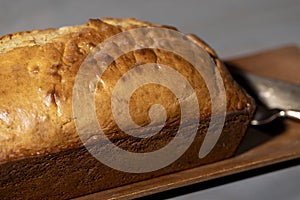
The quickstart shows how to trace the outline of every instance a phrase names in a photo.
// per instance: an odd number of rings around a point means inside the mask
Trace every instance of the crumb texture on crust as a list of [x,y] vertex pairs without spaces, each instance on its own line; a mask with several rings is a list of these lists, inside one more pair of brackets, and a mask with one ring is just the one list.
[[[0,39],[0,133],[0,162],[11,160],[26,156],[49,153],[80,146],[81,142],[76,131],[72,109],[72,91],[76,74],[85,57],[90,53],[92,49],[107,38],[128,29],[143,27],[160,27],[161,25],[153,24],[133,19],[118,19],[106,18],[102,20],[94,19],[83,25],[64,27],[56,29],[38,30],[17,33],[4,36]],[[199,99],[201,99],[199,107],[201,112],[201,117],[210,117],[210,101],[208,92],[203,80],[187,62],[181,58],[168,52],[156,49],[146,49],[126,54],[117,59],[103,75],[105,86],[99,84],[95,97],[97,116],[102,128],[113,137],[117,137],[118,128],[111,115],[110,104],[104,103],[109,100],[114,85],[119,78],[134,65],[151,62],[172,66],[188,79],[195,88]],[[134,99],[132,108],[136,111],[133,115],[134,120],[141,125],[146,124],[150,121],[146,111],[153,102],[164,105],[169,114],[168,126],[179,120],[180,112],[177,105],[171,93],[158,86],[153,86],[140,91],[141,98]],[[195,39],[215,60],[223,78],[227,96],[227,112],[244,110],[253,102],[247,96],[235,83],[225,70],[212,49],[199,39]],[[153,91],[156,95],[149,96]],[[173,27],[163,26],[169,29]],[[157,93],[160,89],[162,93]]]

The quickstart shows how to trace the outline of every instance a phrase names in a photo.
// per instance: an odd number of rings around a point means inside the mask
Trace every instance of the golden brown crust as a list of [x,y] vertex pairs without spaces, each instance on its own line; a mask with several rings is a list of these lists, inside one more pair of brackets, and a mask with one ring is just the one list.
[[[101,20],[91,20],[84,25],[39,31],[24,32],[3,36],[0,40],[0,102],[0,162],[6,161],[28,156],[55,152],[80,146],[81,142],[76,131],[72,109],[72,90],[76,74],[83,60],[94,47],[111,36],[129,29],[141,27],[161,27],[160,25],[139,21],[135,19],[115,19],[108,18]],[[111,70],[102,75],[107,87],[99,85],[95,100],[98,119],[108,134],[117,132],[118,129],[111,116],[109,105],[104,103],[110,96],[114,85],[120,76],[137,63],[155,62],[172,66],[191,81],[202,103],[199,106],[202,117],[208,118],[210,114],[210,101],[208,92],[202,78],[194,72],[187,62],[181,58],[165,51],[148,49],[129,53],[116,60],[111,66]],[[222,65],[215,52],[203,41],[191,35],[193,39],[203,47],[212,57],[216,63],[222,75],[227,95],[227,113],[245,110],[253,103],[231,78]],[[162,97],[160,101],[171,114],[170,122],[178,120],[178,104],[170,103]],[[147,109],[154,98],[148,97],[149,103],[136,98],[133,109],[140,108]],[[147,123],[148,117],[144,112],[135,112],[134,117],[139,124]],[[141,96],[156,91],[159,87],[155,87],[141,92]],[[171,97],[167,91],[165,97]],[[162,26],[168,28],[174,28],[166,26]]]

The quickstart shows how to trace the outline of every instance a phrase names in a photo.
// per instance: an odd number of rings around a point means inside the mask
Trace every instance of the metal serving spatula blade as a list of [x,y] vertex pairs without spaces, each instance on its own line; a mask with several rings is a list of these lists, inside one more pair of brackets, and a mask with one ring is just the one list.
[[245,71],[235,69],[231,69],[230,71],[234,78],[257,102],[258,106],[254,117],[252,121],[251,120],[251,125],[261,125],[269,123],[279,117],[283,117],[295,119],[300,121],[300,86],[298,85],[282,81],[268,78],[252,74]]

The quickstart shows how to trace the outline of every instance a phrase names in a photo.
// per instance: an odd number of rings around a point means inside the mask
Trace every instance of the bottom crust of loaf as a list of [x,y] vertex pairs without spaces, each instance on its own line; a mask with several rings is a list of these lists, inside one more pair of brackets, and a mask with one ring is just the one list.
[[138,174],[127,173],[115,170],[106,166],[96,159],[83,147],[68,150],[61,152],[21,159],[0,164],[0,195],[1,199],[66,199],[80,196],[115,187],[148,179],[166,174],[175,172],[214,162],[231,157],[236,151],[245,133],[251,117],[253,113],[253,109],[246,108],[245,110],[233,113],[227,113],[225,125],[221,135],[213,150],[204,159],[199,159],[198,154],[206,132],[208,127],[209,120],[202,120],[193,144],[190,147],[179,159],[169,166],[153,172]]

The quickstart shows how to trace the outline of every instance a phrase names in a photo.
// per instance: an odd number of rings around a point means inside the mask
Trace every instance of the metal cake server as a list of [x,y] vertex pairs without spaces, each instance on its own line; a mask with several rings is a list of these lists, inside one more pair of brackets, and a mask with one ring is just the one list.
[[254,117],[251,122],[251,125],[260,125],[267,124],[273,121],[278,118],[288,118],[295,119],[300,121],[300,86],[298,85],[282,81],[259,76],[254,74],[233,68],[229,68],[231,73],[237,82],[256,100],[257,104],[257,109],[255,113]]

